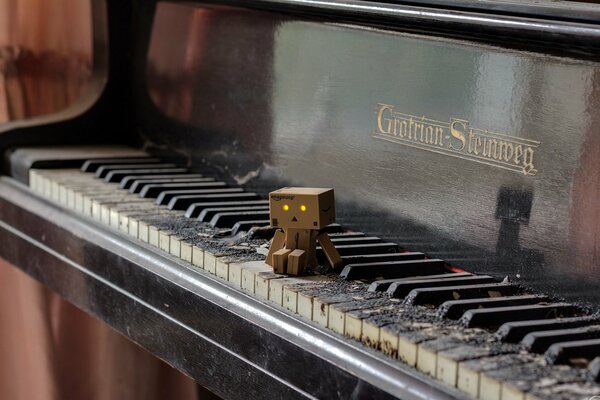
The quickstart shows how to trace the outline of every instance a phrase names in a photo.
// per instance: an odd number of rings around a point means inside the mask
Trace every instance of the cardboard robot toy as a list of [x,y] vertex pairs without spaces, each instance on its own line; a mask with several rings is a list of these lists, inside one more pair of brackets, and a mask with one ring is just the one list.
[[327,233],[320,231],[328,225],[335,222],[335,202],[333,189],[324,188],[287,187],[269,193],[269,203],[271,226],[284,229],[277,230],[273,238],[267,257],[266,263],[272,266],[275,273],[294,275],[301,275],[308,266],[313,267],[317,266],[316,247],[318,242],[331,266],[336,269],[341,263],[341,259]]

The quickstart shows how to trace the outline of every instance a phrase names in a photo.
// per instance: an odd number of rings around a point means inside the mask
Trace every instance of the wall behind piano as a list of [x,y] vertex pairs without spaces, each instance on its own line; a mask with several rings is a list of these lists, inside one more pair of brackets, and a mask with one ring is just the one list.
[[76,101],[82,93],[91,78],[92,52],[92,30],[91,1],[69,0],[59,0],[50,2],[42,0],[3,0],[0,4],[0,123],[29,118],[40,115],[50,114],[65,109]]
[[[195,7],[188,5],[159,4],[148,59],[148,89],[155,105],[168,118],[162,122],[146,116],[146,139],[155,143],[167,142],[190,154],[195,162],[216,164],[235,178],[263,190],[286,184],[335,187],[344,223],[402,242],[406,247],[443,257],[470,269],[518,279],[536,287],[598,304],[597,286],[600,281],[599,205],[594,200],[600,191],[597,160],[599,155],[600,66],[595,62],[459,41],[348,25],[296,19],[275,14],[228,8]],[[510,144],[513,157],[497,158],[498,147]],[[439,128],[439,137],[428,136],[425,127]]]

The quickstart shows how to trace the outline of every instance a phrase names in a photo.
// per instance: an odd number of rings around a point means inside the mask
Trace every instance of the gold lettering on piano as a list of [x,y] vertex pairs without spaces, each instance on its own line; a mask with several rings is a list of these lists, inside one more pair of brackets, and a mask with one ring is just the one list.
[[534,155],[541,142],[474,128],[471,128],[469,120],[451,117],[449,123],[398,112],[393,105],[378,103],[376,111],[376,131],[372,134],[374,138],[388,141],[408,146],[464,159],[532,176],[537,173],[534,164]]

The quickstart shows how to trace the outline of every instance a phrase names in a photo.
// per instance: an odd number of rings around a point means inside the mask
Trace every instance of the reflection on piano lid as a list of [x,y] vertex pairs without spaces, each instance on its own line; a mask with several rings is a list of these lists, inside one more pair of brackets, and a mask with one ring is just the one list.
[[[0,139],[7,177],[0,178],[0,255],[223,397],[489,398],[503,400],[590,397],[598,394],[598,338],[600,223],[597,195],[600,189],[600,83],[598,7],[592,3],[565,2],[415,1],[403,4],[390,2],[281,0],[208,3],[94,0],[94,74],[88,98],[56,118],[2,127]],[[265,198],[269,190],[289,186],[335,187],[340,225],[327,227],[345,264],[341,271],[318,270],[313,276],[291,278],[274,274],[262,261],[271,235]]]

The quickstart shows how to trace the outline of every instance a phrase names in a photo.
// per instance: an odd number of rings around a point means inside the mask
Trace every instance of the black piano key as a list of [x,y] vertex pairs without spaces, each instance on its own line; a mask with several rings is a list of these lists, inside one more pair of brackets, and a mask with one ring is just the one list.
[[425,254],[418,252],[405,252],[401,253],[391,253],[369,254],[345,255],[341,255],[342,263],[343,265],[354,264],[370,263],[392,261],[399,261],[413,259],[425,259]]
[[192,204],[208,203],[212,203],[220,201],[226,202],[239,200],[242,201],[254,201],[260,199],[260,196],[255,193],[244,192],[241,190],[234,192],[228,192],[224,194],[204,195],[179,195],[171,198],[168,204],[168,208],[174,210],[185,210],[190,208]]
[[269,205],[269,200],[241,200],[239,201],[217,201],[197,202],[190,205],[187,208],[185,215],[188,218],[197,218],[201,214],[203,210],[207,208],[222,207],[239,207]]
[[567,342],[581,340],[596,339],[600,339],[600,326],[591,326],[579,328],[554,330],[528,333],[520,343],[529,351],[535,353],[542,354],[553,344],[563,342]]
[[558,343],[551,345],[546,352],[545,355],[546,360],[551,364],[567,364],[571,362],[571,360],[580,359],[591,360],[600,355],[600,339],[590,339],[588,340],[584,340]]
[[260,220],[269,219],[269,213],[268,209],[263,211],[254,211],[232,212],[221,212],[214,215],[210,222],[210,225],[215,228],[231,228],[236,223],[241,221],[256,220]]
[[589,373],[590,379],[594,382],[600,383],[600,356],[598,356],[591,362],[590,363],[588,369],[589,369]]
[[141,157],[114,158],[98,159],[92,159],[85,161],[81,168],[82,172],[92,173],[102,166],[107,165],[139,164],[157,164],[163,162],[160,158],[150,157]]
[[270,225],[270,219],[260,220],[243,221],[239,221],[232,227],[231,232],[234,236],[241,232],[250,230],[253,227],[262,227]]
[[445,265],[444,261],[435,259],[428,259],[426,260],[420,259],[410,260],[374,263],[354,264],[346,265],[340,274],[340,277],[350,280],[364,279],[369,280],[375,279],[381,277],[389,279],[394,278],[399,278],[418,275],[428,275],[439,274],[445,271]]
[[534,295],[525,295],[521,296],[495,297],[480,299],[452,300],[443,303],[438,310],[438,316],[451,319],[459,319],[467,310],[481,308],[487,308],[513,306],[537,304],[548,300],[546,297]]
[[[384,242],[386,243],[376,243],[360,245],[345,245],[335,246],[340,256],[355,255],[377,254],[382,253],[399,253],[399,246],[395,243]],[[321,247],[317,247],[317,253],[318,257],[324,257]]]
[[[167,205],[173,199],[177,197],[183,199],[187,197],[183,196],[189,196],[187,198],[191,203],[194,196],[201,196],[211,194],[227,194],[244,193],[243,189],[239,188],[222,188],[220,189],[209,189],[187,190],[180,190],[164,191],[160,193],[156,200],[156,204],[161,205]],[[186,209],[189,203],[179,208],[172,207],[171,209]]]
[[329,235],[331,239],[336,238],[343,238],[358,237],[362,237],[367,236],[362,232],[358,232],[353,231],[349,232],[346,232],[330,234]]
[[559,319],[549,319],[522,321],[508,322],[504,324],[497,330],[496,335],[500,340],[510,343],[516,343],[522,340],[528,333],[533,332],[549,330],[574,328],[592,325],[596,323],[600,323],[600,317],[583,316],[585,317],[579,317]]
[[501,307],[486,309],[472,309],[465,312],[461,319],[461,323],[468,327],[491,328],[497,327],[507,322],[539,319],[543,319],[563,317],[571,317],[576,316],[579,312],[577,308],[570,304],[564,303],[556,303],[552,304],[542,304],[518,306]]
[[104,182],[119,183],[127,177],[134,176],[138,175],[138,176],[155,174],[156,175],[169,173],[170,174],[178,174],[183,175],[188,173],[188,170],[185,168],[160,168],[156,169],[144,169],[132,170],[128,169],[122,170],[116,170],[110,171],[104,178]]
[[404,301],[405,304],[420,305],[432,305],[437,307],[446,301],[452,300],[493,297],[508,296],[517,294],[519,290],[516,286],[509,284],[500,283],[496,284],[488,284],[459,286],[435,288],[424,288],[412,290],[407,296]]
[[147,164],[122,164],[108,165],[104,165],[100,167],[96,170],[95,175],[97,178],[104,179],[111,171],[118,170],[129,170],[152,169],[159,169],[178,168],[178,166],[174,164],[170,163],[151,163]]
[[352,236],[350,237],[329,237],[334,245],[335,246],[341,245],[362,244],[377,243],[382,242],[381,238],[369,236],[357,237]]
[[228,212],[234,212],[257,211],[269,211],[269,205],[259,205],[257,206],[245,206],[223,207],[219,207],[205,208],[198,217],[198,221],[204,222],[208,222],[213,218],[215,214],[219,213]]
[[144,184],[172,182],[192,182],[208,180],[215,180],[212,178],[205,177],[200,174],[171,174],[149,175],[144,175],[140,176],[136,175],[127,176],[122,179],[120,183],[120,189],[128,189],[132,193],[139,193]]
[[[394,283],[400,281],[419,279],[423,277],[420,276],[413,277],[394,279],[385,279],[377,280],[371,283],[368,289],[369,292],[383,292],[387,290],[393,282]],[[427,279],[434,279],[441,278],[448,279],[461,278],[466,277],[473,276],[473,274],[465,272],[453,273],[449,272],[447,273],[432,275],[427,275]],[[402,252],[397,254],[403,254]]]
[[163,192],[167,191],[184,190],[186,191],[201,190],[213,188],[223,188],[227,187],[227,183],[220,181],[211,181],[207,182],[178,183],[161,183],[145,185],[139,193],[140,197],[145,198],[156,198]]
[[340,224],[336,223],[331,223],[333,224],[330,224],[320,230],[322,232],[329,233],[327,234],[341,233],[343,232],[343,228]]
[[495,282],[496,280],[490,276],[484,276],[470,276],[452,279],[448,278],[424,279],[417,279],[393,282],[388,289],[387,293],[390,297],[397,298],[405,298],[412,290],[420,288],[426,288],[450,286],[469,285],[491,283]]

